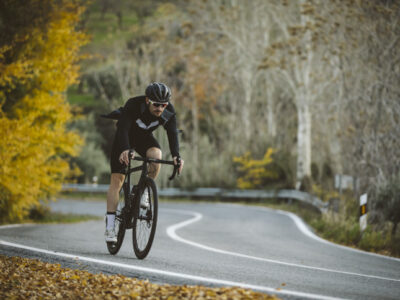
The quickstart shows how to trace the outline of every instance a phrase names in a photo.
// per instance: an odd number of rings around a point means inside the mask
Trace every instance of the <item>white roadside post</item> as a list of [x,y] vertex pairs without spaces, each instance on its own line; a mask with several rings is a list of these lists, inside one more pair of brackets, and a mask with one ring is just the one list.
[[359,223],[360,221],[360,227],[361,231],[364,231],[366,229],[367,225],[367,194],[363,194],[360,198],[360,218]]
[[93,176],[92,181],[93,181],[92,185],[93,183],[93,186],[97,186],[98,182],[98,177],[97,176]]

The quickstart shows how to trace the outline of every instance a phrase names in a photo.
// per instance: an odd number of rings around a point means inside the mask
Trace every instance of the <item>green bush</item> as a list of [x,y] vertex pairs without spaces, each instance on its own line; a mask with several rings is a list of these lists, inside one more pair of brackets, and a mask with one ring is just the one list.
[[323,217],[319,223],[323,223],[323,225],[319,225],[318,231],[320,232],[323,237],[329,240],[334,241],[338,243],[349,245],[357,245],[360,239],[360,232],[359,225],[348,221],[343,221],[345,222],[339,220],[335,221]]
[[359,224],[359,217],[358,212],[359,208],[357,200],[349,194],[344,194],[341,199],[339,212],[329,212],[313,219],[308,222],[316,231],[319,235],[328,240],[341,244],[356,247],[367,251],[376,252],[388,255],[400,256],[400,234],[392,235],[394,225],[388,221],[381,224],[369,224],[365,230],[361,232]]
[[374,231],[372,227],[368,226],[366,230],[363,232],[362,237],[359,243],[359,247],[362,249],[369,251],[373,251],[377,252],[386,249],[390,246],[390,234],[386,234],[382,232]]
[[372,192],[371,211],[371,222],[377,225],[381,225],[386,222],[390,222],[393,224],[391,233],[393,238],[396,236],[397,227],[400,220],[400,175],[399,175],[377,189],[374,189],[378,192]]
[[44,218],[50,214],[51,214],[50,208],[47,206],[42,204],[34,206],[30,209],[28,217],[30,220],[37,221],[43,220]]

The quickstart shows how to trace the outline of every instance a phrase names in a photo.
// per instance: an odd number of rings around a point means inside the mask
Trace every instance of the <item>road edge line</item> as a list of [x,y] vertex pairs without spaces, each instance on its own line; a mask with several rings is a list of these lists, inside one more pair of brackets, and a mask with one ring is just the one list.
[[220,285],[224,286],[239,287],[258,291],[272,293],[276,295],[284,295],[297,296],[314,299],[331,300],[344,299],[342,298],[336,298],[322,295],[299,292],[284,290],[276,290],[276,288],[267,287],[231,281],[205,277],[181,273],[173,272],[150,268],[131,265],[97,259],[83,256],[48,250],[0,240],[0,245],[12,247],[27,250],[65,258],[93,263],[112,266],[127,269],[162,275],[177,278]]

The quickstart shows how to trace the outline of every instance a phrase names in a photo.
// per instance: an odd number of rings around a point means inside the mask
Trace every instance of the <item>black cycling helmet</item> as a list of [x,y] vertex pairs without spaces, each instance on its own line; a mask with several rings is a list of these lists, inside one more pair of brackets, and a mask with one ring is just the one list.
[[147,86],[146,90],[145,91],[145,95],[151,100],[155,102],[159,102],[163,103],[168,102],[171,96],[171,92],[170,88],[166,85],[162,83],[160,83],[154,82]]

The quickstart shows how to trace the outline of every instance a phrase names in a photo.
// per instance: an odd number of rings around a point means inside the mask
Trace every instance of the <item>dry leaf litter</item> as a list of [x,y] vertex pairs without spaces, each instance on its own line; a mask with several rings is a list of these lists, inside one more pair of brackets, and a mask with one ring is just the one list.
[[62,268],[59,264],[46,263],[39,260],[16,257],[11,257],[0,255],[0,299],[164,299],[168,300],[175,299],[264,299],[272,300],[280,298],[246,289],[238,288],[212,288],[201,286],[187,286],[159,285],[133,278],[117,275],[92,274],[87,271],[66,268]]

